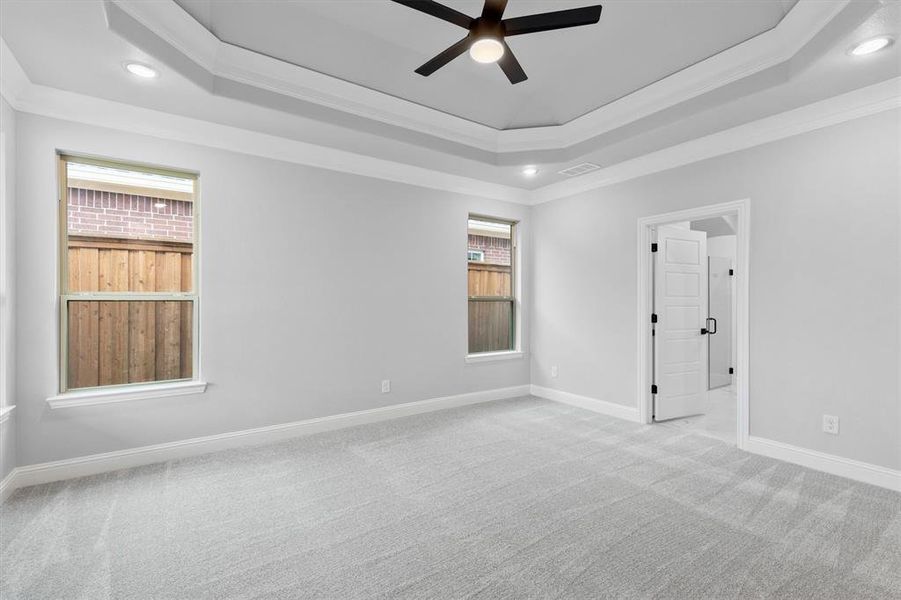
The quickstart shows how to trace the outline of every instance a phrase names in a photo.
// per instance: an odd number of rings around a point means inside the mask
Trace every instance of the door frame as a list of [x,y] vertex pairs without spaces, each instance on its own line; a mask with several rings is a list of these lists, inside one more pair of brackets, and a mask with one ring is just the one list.
[[639,400],[639,420],[643,423],[652,423],[653,400],[651,392],[653,355],[651,340],[651,309],[653,302],[652,262],[654,257],[650,250],[653,228],[676,222],[691,221],[722,216],[732,216],[736,217],[735,302],[734,329],[736,338],[735,375],[737,402],[736,444],[739,449],[747,449],[749,434],[749,357],[750,353],[749,334],[749,310],[750,198],[638,218],[638,279],[638,311],[637,315],[638,347],[638,363],[637,396]]

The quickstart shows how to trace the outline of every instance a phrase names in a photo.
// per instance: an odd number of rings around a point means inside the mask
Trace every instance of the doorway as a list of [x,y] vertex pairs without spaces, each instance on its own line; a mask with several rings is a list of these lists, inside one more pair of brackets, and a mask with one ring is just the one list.
[[748,304],[749,200],[737,201],[641,218],[638,223],[639,257],[638,265],[639,301],[639,408],[642,421],[690,428],[745,448],[748,437]]

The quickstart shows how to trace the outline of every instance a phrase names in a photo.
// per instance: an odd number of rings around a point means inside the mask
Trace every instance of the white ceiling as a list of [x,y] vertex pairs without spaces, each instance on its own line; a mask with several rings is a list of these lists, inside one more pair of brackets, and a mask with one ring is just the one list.
[[727,217],[716,217],[694,221],[690,222],[690,228],[695,231],[702,231],[706,232],[708,238],[729,235],[735,235],[736,232],[735,227],[735,216]]
[[[461,28],[387,0],[272,0],[175,0],[187,12],[222,41],[497,129],[522,128],[562,124],[775,27],[797,0],[693,0],[689,2],[650,0],[604,0],[601,20],[597,25],[512,37],[507,40],[530,79],[512,86],[496,65],[480,65],[464,54],[428,78],[413,73],[414,69],[466,35]],[[589,5],[594,0],[510,0],[504,16],[511,17]],[[479,16],[482,0],[448,0],[444,3],[468,15]]]
[[[0,34],[34,84],[254,131],[517,188],[533,189],[567,180],[556,171],[586,160],[608,167],[696,138],[896,77],[901,76],[901,43],[870,57],[850,57],[847,52],[851,44],[876,34],[901,35],[901,3],[857,0],[844,5],[833,20],[794,56],[777,66],[703,94],[571,146],[545,151],[493,152],[453,142],[423,131],[390,125],[282,95],[265,94],[252,87],[235,92],[231,82],[215,80],[151,31],[137,27],[124,33],[115,31],[108,20],[110,7],[101,0],[1,0],[0,5]],[[152,64],[162,72],[159,79],[143,82],[128,75],[121,65],[131,59]],[[415,12],[387,1],[371,0],[373,5],[387,4],[397,14],[420,18]],[[496,73],[485,75],[505,93],[515,88]],[[523,164],[538,164],[539,176],[526,180],[520,172]],[[433,81],[411,73],[420,60],[403,74],[427,84]],[[615,104],[641,108],[632,95]],[[691,5],[690,1],[668,0],[659,4]],[[471,103],[487,102],[490,95],[482,94]],[[602,20],[612,14],[607,1]],[[500,132],[506,134],[534,131],[528,129]],[[185,19],[204,32],[186,13]],[[756,4],[755,0],[725,4]],[[174,3],[167,4],[174,10],[182,12]],[[421,53],[424,62],[431,51]]]

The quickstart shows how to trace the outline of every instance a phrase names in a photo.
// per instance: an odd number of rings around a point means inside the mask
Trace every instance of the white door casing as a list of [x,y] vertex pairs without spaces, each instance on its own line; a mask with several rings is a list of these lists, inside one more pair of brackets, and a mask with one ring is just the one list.
[[655,255],[654,284],[654,311],[657,315],[654,343],[654,370],[657,392],[654,397],[654,419],[658,421],[696,414],[703,412],[707,391],[708,348],[706,335],[702,333],[708,314],[706,233],[672,226],[662,226],[657,229],[658,251]]
[[737,396],[737,448],[749,450],[750,430],[749,416],[750,408],[749,376],[751,372],[750,357],[749,315],[750,263],[751,200],[747,198],[640,217],[637,219],[636,252],[638,310],[636,312],[636,339],[638,367],[635,380],[640,422],[653,423],[654,396],[651,392],[651,384],[655,381],[653,376],[654,360],[652,329],[655,325],[649,316],[654,312],[653,272],[657,254],[650,251],[651,243],[656,241],[656,229],[675,222],[691,221],[720,217],[734,219],[737,239],[733,282],[734,300],[734,342],[733,364],[735,371],[733,379]]

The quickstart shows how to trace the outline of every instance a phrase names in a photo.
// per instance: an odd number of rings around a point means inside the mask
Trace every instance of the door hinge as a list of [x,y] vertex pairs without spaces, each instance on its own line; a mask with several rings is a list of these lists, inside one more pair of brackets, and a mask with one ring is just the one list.
[[734,269],[729,269],[729,274],[730,276],[734,276]]
[[733,367],[729,367],[728,373],[730,374],[734,374],[734,369]]
[[658,245],[655,241],[654,243],[651,243],[651,251],[652,253],[656,253],[658,250]]
[[658,317],[656,313],[652,313],[651,318],[651,323],[657,323],[658,321]]
[[651,387],[651,393],[653,394],[657,394],[658,392],[658,388],[656,384],[652,384]]

